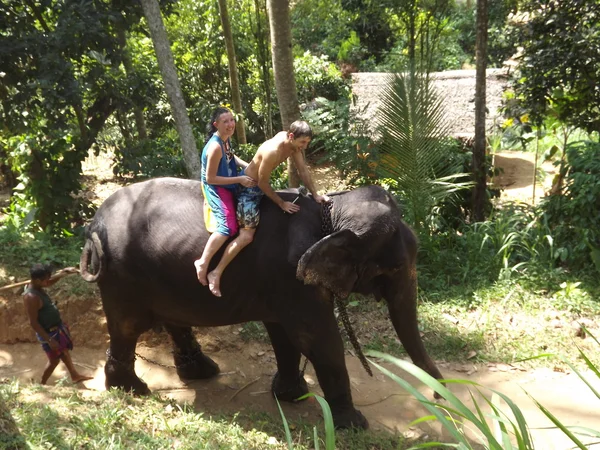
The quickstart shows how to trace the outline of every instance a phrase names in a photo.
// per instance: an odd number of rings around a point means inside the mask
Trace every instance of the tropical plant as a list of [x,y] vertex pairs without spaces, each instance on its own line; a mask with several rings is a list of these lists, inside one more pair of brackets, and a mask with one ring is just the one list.
[[446,165],[450,150],[448,139],[449,131],[441,100],[430,84],[428,77],[415,72],[392,75],[383,91],[378,116],[380,140],[379,150],[380,154],[377,171],[381,177],[388,180],[389,187],[401,197],[405,206],[409,222],[418,230],[424,229],[429,214],[442,200],[471,185],[469,181],[456,181],[467,176]]
[[[368,351],[369,356],[380,358],[395,365],[413,376],[440,395],[447,403],[442,404],[431,401],[409,383],[381,365],[371,361],[374,366],[414,396],[431,414],[416,420],[411,425],[437,420],[453,439],[453,443],[429,442],[417,445],[411,448],[430,448],[436,446],[452,447],[465,450],[480,448],[492,450],[534,450],[535,446],[526,417],[516,403],[506,395],[496,390],[487,388],[470,380],[456,379],[438,381],[421,369],[408,362],[377,351]],[[580,436],[600,439],[600,431],[587,428],[567,426],[539,402],[528,394],[540,411],[580,449],[585,450],[589,447],[581,441]],[[482,399],[478,401],[473,392],[469,389],[470,397],[474,407],[474,412],[442,383],[466,385],[477,392]],[[563,357],[559,357],[575,372],[590,389],[599,400],[600,394],[572,363]],[[593,374],[600,379],[600,372],[597,367],[582,350],[578,348],[579,354]],[[469,439],[465,433],[467,429],[476,437]],[[535,358],[556,356],[547,354]],[[491,391],[491,396],[486,395],[485,391]],[[592,336],[596,343],[600,344],[596,338]],[[590,332],[583,327],[585,332]]]
[[548,114],[548,108],[552,102],[560,120],[588,131],[600,131],[600,113],[597,106],[600,102],[600,90],[594,88],[600,81],[600,66],[596,63],[600,58],[600,4],[593,0],[528,0],[522,3],[520,14],[514,17],[513,24],[518,37],[518,44],[522,49],[518,59],[519,63],[514,79],[514,87],[518,97],[530,114],[534,124],[539,125]]
[[549,196],[542,202],[541,207],[544,212],[543,218],[553,231],[554,242],[557,247],[565,249],[563,256],[566,263],[573,268],[583,268],[593,263],[600,272],[600,217],[597,213],[600,209],[600,186],[598,182],[600,175],[600,143],[589,141],[580,141],[568,145],[566,151],[566,160],[561,165],[561,171],[559,175],[564,178],[564,189]]

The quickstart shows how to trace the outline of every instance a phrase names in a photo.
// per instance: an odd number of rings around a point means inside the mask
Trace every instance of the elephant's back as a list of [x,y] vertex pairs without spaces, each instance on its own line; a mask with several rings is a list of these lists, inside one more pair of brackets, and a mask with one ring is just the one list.
[[204,226],[203,211],[203,200],[199,181],[171,178],[157,178],[125,187],[118,190],[105,201],[98,210],[92,223],[89,228],[89,232],[98,232],[105,250],[112,260],[127,263],[127,259],[136,258],[159,259],[185,257],[192,251],[191,247],[203,246],[208,234]]

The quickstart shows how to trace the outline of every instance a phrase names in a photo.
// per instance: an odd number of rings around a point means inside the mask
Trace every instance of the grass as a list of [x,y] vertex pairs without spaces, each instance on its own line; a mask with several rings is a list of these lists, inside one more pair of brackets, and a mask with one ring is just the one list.
[[[0,395],[7,404],[30,448],[35,449],[148,449],[166,448],[177,449],[287,449],[288,445],[281,419],[258,411],[229,415],[224,414],[210,417],[194,411],[190,406],[178,404],[155,395],[147,398],[138,398],[117,390],[101,392],[80,390],[66,386],[21,385],[13,380],[0,385]],[[362,449],[397,450],[407,448],[402,438],[388,433],[371,431],[363,432],[349,430],[336,432],[336,449]],[[319,428],[319,448],[325,448],[325,436],[322,425],[300,421],[290,422],[290,438],[294,449],[299,450],[315,448],[314,439],[314,427]]]

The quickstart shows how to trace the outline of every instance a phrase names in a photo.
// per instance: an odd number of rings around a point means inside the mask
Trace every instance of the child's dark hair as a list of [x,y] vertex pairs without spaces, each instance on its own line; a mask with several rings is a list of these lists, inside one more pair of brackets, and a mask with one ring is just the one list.
[[211,120],[208,123],[206,127],[207,135],[205,140],[205,144],[209,141],[217,130],[218,129],[214,126],[214,122],[216,122],[221,115],[227,113],[231,113],[231,110],[225,107],[216,107],[211,116]]
[[52,273],[51,266],[43,264],[37,263],[30,268],[30,276],[32,280],[43,280],[50,277]]
[[288,132],[293,134],[295,139],[303,137],[307,137],[311,139],[313,138],[313,133],[311,127],[304,121],[294,121],[290,126]]

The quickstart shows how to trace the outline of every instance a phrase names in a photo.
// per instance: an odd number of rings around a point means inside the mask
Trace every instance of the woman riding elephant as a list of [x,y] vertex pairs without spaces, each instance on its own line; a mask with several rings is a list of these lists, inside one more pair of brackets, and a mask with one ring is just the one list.
[[239,183],[246,188],[256,186],[256,181],[249,177],[238,173],[238,166],[244,169],[249,165],[233,153],[230,139],[235,131],[236,121],[231,111],[224,107],[218,107],[214,111],[207,127],[208,134],[206,142],[201,155],[201,185],[204,198],[204,219],[207,230],[212,233],[200,258],[194,262],[198,279],[202,285],[208,285],[207,272],[208,266],[213,256],[229,238],[238,233],[235,193]]

